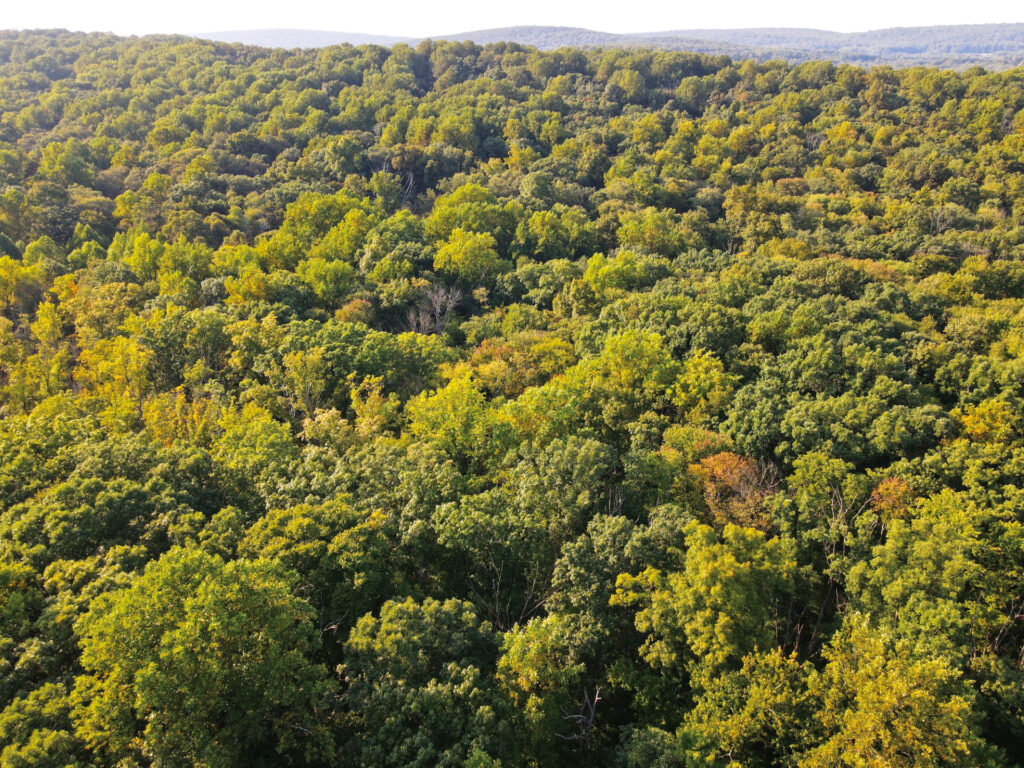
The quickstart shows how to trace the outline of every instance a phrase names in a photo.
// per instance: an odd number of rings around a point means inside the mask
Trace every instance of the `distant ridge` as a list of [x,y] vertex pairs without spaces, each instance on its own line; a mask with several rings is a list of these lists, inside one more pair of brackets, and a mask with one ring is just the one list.
[[[547,50],[563,47],[645,47],[667,50],[680,50],[758,59],[780,58],[795,62],[818,59],[861,64],[933,65],[963,68],[977,64],[1001,68],[1024,65],[1024,23],[890,28],[858,33],[843,33],[824,30],[796,28],[703,29],[625,34],[619,34],[572,27],[542,26],[519,26],[471,31],[434,36],[436,40],[472,41],[481,44],[511,42]],[[263,29],[213,32],[194,35],[205,39],[265,47],[314,48],[340,44],[392,46],[399,43],[419,44],[419,38],[313,30]]]
[[224,42],[275,48],[317,48],[348,43],[354,45],[378,45],[390,47],[401,42],[410,43],[418,42],[415,38],[315,30],[287,29],[260,29],[249,30],[222,31],[196,35],[201,38]]

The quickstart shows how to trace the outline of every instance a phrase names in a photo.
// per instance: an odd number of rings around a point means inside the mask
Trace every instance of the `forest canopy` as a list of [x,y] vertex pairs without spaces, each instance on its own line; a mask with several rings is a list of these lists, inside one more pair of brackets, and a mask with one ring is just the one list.
[[1024,765],[1024,72],[793,64],[644,49],[550,50],[457,42],[283,51],[175,38],[3,32],[0,48],[0,768],[292,766],[717,768]]

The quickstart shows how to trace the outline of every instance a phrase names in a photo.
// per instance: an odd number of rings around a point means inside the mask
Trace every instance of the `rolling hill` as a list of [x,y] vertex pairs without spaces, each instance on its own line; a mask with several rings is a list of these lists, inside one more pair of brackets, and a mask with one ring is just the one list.
[[[1024,24],[973,25],[891,28],[858,33],[842,33],[823,30],[794,28],[706,29],[620,34],[573,27],[537,26],[517,26],[439,35],[435,39],[471,41],[481,44],[511,42],[547,50],[568,46],[581,47],[648,47],[666,50],[683,50],[763,60],[778,58],[796,62],[822,58],[868,66],[877,64],[946,66],[961,69],[976,65],[1000,69],[1024,64]],[[398,43],[417,44],[421,39],[405,37],[311,30],[265,29],[214,32],[196,35],[201,38],[266,47],[313,48],[339,44],[390,46]]]

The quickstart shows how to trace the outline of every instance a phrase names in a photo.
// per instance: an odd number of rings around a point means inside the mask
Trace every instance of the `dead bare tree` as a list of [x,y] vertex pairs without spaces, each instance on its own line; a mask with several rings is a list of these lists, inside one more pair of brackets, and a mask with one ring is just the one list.
[[484,608],[488,618],[495,627],[502,631],[507,631],[516,625],[523,624],[538,612],[549,600],[550,594],[543,570],[535,565],[532,569],[521,594],[515,587],[504,579],[505,573],[505,561],[496,562],[491,556],[486,565],[485,574],[469,579],[467,585],[469,589]]
[[562,719],[575,722],[578,729],[577,733],[569,735],[557,734],[560,739],[567,741],[575,741],[581,744],[585,750],[591,747],[592,733],[596,718],[596,709],[598,702],[602,700],[600,696],[600,687],[597,687],[591,699],[585,687],[583,693],[583,700],[578,713],[564,715]]
[[410,325],[414,324],[416,332],[441,334],[451,316],[452,311],[462,302],[463,294],[461,290],[455,287],[434,284],[428,287],[423,293],[417,307],[410,311],[408,317]]
[[433,327],[429,314],[424,307],[419,304],[408,309],[406,313],[405,326],[408,331],[425,335],[431,335]]
[[953,218],[953,210],[949,207],[945,205],[939,205],[931,208],[928,213],[929,223],[934,234],[941,234],[952,226]]
[[415,188],[415,179],[413,173],[410,171],[406,171],[403,175],[402,206],[406,206],[411,199]]

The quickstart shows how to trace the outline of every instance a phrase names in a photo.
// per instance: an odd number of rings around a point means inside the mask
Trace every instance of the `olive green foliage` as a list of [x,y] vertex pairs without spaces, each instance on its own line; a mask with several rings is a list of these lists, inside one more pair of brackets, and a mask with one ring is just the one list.
[[0,34],[0,768],[326,766],[850,768],[1024,765],[1024,71],[949,71],[759,62],[644,49],[542,51],[511,44],[436,43],[280,51],[190,40],[45,32]]

